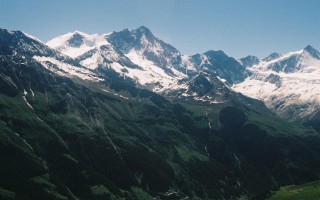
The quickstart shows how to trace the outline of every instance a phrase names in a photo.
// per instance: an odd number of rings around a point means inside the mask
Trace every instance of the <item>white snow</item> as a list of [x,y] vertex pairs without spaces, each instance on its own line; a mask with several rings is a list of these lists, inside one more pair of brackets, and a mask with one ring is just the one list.
[[[122,53],[115,49],[107,40],[110,34],[96,34],[90,35],[78,31],[66,34],[53,39],[46,43],[47,45],[73,58],[81,58],[79,57],[90,51],[91,55],[81,60],[80,64],[89,69],[94,70],[101,66],[106,67],[110,67],[124,77],[129,77],[136,81],[137,84],[148,87],[150,86],[156,93],[172,87],[177,84],[179,79],[185,78],[187,75],[170,66],[166,66],[174,73],[172,74],[168,73],[162,68],[146,58],[143,54],[147,50],[157,56],[161,57],[170,63],[171,59],[163,56],[165,51],[158,40],[150,41],[143,35],[140,41],[141,43],[141,50],[136,50],[132,47],[127,47],[132,50],[130,51],[123,50]],[[82,35],[82,43],[80,47],[73,47],[67,42],[76,34]],[[128,59],[135,64],[142,67],[142,69],[123,66],[123,61],[128,62]],[[189,70],[195,70],[194,66],[189,62],[186,67]],[[64,70],[70,72],[71,68],[63,66]],[[173,53],[173,56],[181,55],[178,53]],[[106,58],[111,63],[104,62]],[[121,55],[125,52],[125,56]],[[66,67],[69,70],[65,70]]]
[[22,96],[22,97],[28,106],[29,107],[33,110],[33,107],[30,105],[25,96]]
[[25,89],[23,92],[23,96],[22,97],[28,106],[29,107],[33,110],[33,108],[29,103],[26,98],[26,96],[28,93]]
[[112,94],[121,98],[125,99],[129,99],[129,98],[122,95],[121,94],[108,91],[109,90],[102,89],[103,91],[107,93]]
[[63,52],[65,54],[73,58],[75,58],[95,48],[93,47],[87,46],[84,44],[82,45],[78,48],[73,47],[67,48],[66,48],[62,51],[63,50],[61,49],[65,47],[62,47],[61,47],[57,50],[59,50]]
[[205,114],[208,120],[208,124],[210,131],[212,129],[211,124],[211,120],[206,110],[205,113]]
[[36,118],[40,121],[43,122],[45,122],[37,116]]
[[30,91],[32,95],[33,98],[35,95],[32,89],[30,89]]
[[277,88],[274,84],[271,84],[271,83],[253,79],[251,78],[247,78],[245,81],[239,84],[234,85],[233,88],[235,90],[242,93],[247,96],[253,97],[257,99],[262,100],[268,99]]
[[70,39],[74,34],[78,34],[84,36],[84,37],[88,36],[88,34],[78,31],[74,31],[76,32],[70,32],[66,34],[59,36],[55,38],[54,38],[46,43],[49,47],[54,48],[56,48],[62,45]]
[[193,72],[197,71],[194,65],[190,60],[190,57],[186,55],[183,55],[181,56],[182,64],[185,68],[186,70],[186,74],[188,74],[188,71],[193,71]]
[[34,150],[30,144],[17,133],[15,131],[14,134],[24,142],[33,152]]
[[[146,87],[150,86],[153,91],[161,93],[173,90],[181,90],[181,96],[188,96],[192,97],[197,101],[205,101],[213,104],[222,102],[215,101],[210,97],[199,97],[195,94],[188,93],[188,85],[178,83],[190,73],[202,70],[195,64],[190,56],[182,55],[178,52],[172,52],[172,57],[163,56],[167,53],[158,40],[150,41],[147,37],[142,36],[139,47],[127,46],[123,49],[116,50],[114,46],[107,41],[109,34],[94,34],[90,35],[78,31],[66,34],[49,41],[47,45],[73,58],[78,58],[89,51],[93,54],[87,58],[83,58],[80,63],[86,67],[80,68],[63,63],[51,58],[39,57],[34,58],[40,62],[48,69],[58,74],[65,76],[76,76],[86,80],[97,81],[102,81],[93,71],[99,66],[110,67],[124,78],[128,77],[133,79],[138,84]],[[293,105],[307,105],[307,109],[299,111],[298,116],[304,116],[313,112],[320,104],[320,60],[313,57],[305,50],[301,50],[286,54],[272,60],[266,61],[260,60],[259,64],[253,66],[247,69],[254,74],[243,82],[232,86],[233,89],[246,95],[258,99],[263,100],[269,108],[274,109],[277,107],[277,111],[283,112],[289,107]],[[272,66],[292,58],[297,61],[297,65],[292,73],[288,73],[272,71]],[[173,74],[169,73],[155,63],[144,56],[145,52],[151,53],[160,58],[167,64],[166,68],[171,70]],[[78,34],[82,36],[83,42],[80,47],[72,47],[67,42],[74,34]],[[181,67],[186,70],[181,72],[170,65],[171,59],[175,56],[181,56]],[[200,66],[210,64],[207,56],[203,54],[200,57]],[[129,60],[142,68],[132,68],[119,63],[124,63]],[[275,77],[275,80],[269,80],[272,73]],[[227,80],[218,77],[224,84]],[[104,61],[108,59],[111,63]],[[291,66],[282,66],[285,68]]]
[[99,76],[88,69],[80,67],[73,66],[57,60],[53,58],[49,57],[39,56],[32,57],[36,60],[46,68],[51,71],[61,76],[72,77],[78,77],[84,80],[88,80],[96,82],[102,81],[103,79],[98,77]]
[[202,53],[200,57],[201,61],[200,66],[204,65],[205,64],[209,63],[208,57],[205,55],[203,54]]
[[[110,36],[110,33],[106,34],[94,34],[90,35],[79,31],[74,31],[76,32],[68,33],[66,34],[53,39],[47,42],[46,44],[50,47],[60,51],[65,54],[73,58],[75,58],[93,49],[99,49],[100,46],[109,44],[107,40],[106,39],[109,34]],[[84,38],[83,40],[83,44],[79,47],[74,47],[70,46],[67,42],[70,38],[71,39],[74,34],[78,34],[82,36]]]
[[90,57],[86,59],[81,61],[80,63],[85,66],[91,69],[95,69],[98,68],[99,64],[102,64],[103,62],[103,58],[98,50],[96,51],[98,52],[96,52]]
[[[255,74],[248,78],[243,82],[232,86],[232,88],[236,91],[240,92],[248,96],[264,101],[268,107],[277,111],[280,115],[288,111],[289,108],[293,106],[299,106],[296,108],[302,108],[295,111],[294,118],[299,118],[307,116],[314,112],[314,111],[320,107],[320,60],[313,57],[307,52],[303,50],[300,51],[292,52],[275,59],[268,62],[261,62],[250,69]],[[299,61],[295,67],[297,70],[291,73],[279,72],[275,72],[268,68],[271,64],[291,58],[294,55]],[[280,77],[279,81],[275,83],[270,83],[265,78],[272,74]]]
[[[132,50],[126,55],[133,63],[143,67],[143,70],[139,69],[125,68],[129,71],[126,74],[126,76],[136,79],[139,84],[144,85],[159,83],[163,87],[158,87],[153,90],[158,92],[162,91],[166,88],[170,88],[177,84],[179,77],[177,77],[171,76],[167,73],[161,68],[155,65],[153,62],[146,59],[142,56],[138,54],[135,50]],[[112,68],[116,70],[116,71],[120,73],[121,71],[122,66],[117,65],[113,65]],[[182,76],[182,72],[178,75]],[[176,73],[178,74],[177,70]]]
[[221,82],[226,84],[227,82],[225,79],[221,78],[218,76],[217,77]]
[[42,44],[44,44],[42,41],[35,37],[24,32],[23,33],[25,36],[30,38]]

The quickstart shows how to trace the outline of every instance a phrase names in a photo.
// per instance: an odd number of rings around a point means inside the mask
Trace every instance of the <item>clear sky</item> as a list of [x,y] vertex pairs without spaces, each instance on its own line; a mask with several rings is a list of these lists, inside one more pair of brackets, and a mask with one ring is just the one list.
[[308,43],[320,51],[320,0],[0,0],[0,27],[12,30],[22,30],[46,42],[54,37],[77,30],[89,33],[104,33],[122,30],[126,28],[133,29],[143,25],[149,28],[159,38],[173,45],[184,54],[190,55],[197,53],[202,53],[208,50],[222,50],[232,57],[240,58],[250,54],[264,57],[273,52],[285,53],[289,51],[303,49]]

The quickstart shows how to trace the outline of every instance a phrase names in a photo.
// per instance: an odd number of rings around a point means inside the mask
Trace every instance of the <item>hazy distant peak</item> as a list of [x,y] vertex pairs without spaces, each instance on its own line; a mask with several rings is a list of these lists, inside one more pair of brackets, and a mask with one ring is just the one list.
[[320,59],[320,53],[314,48],[310,45],[308,45],[303,49],[306,53],[307,52],[312,56],[317,59]]
[[278,58],[281,56],[282,56],[282,54],[275,52],[272,53],[268,56],[262,59],[262,60],[267,62]]
[[252,67],[254,65],[258,64],[260,61],[258,57],[252,55],[248,55],[250,56],[247,56],[243,58],[240,59],[241,64],[245,67]]

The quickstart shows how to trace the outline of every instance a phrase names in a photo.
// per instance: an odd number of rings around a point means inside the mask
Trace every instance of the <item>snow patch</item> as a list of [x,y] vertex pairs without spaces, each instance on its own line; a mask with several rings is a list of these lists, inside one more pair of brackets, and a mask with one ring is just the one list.
[[35,95],[32,89],[30,89],[30,91],[32,95],[33,98]]
[[[164,90],[164,89],[173,87],[173,85],[177,85],[179,77],[175,77],[170,75],[164,71],[165,70],[161,68],[154,64],[153,62],[146,59],[135,51],[131,50],[128,54],[125,54],[133,63],[142,67],[144,68],[142,69],[143,70],[139,69],[125,68],[129,71],[126,73],[126,77],[127,76],[136,80],[137,80],[138,83],[142,85],[159,84],[159,87],[155,87],[153,91],[159,92]],[[118,72],[120,72],[123,67],[118,64],[113,64],[112,67],[113,68]]]
[[186,74],[188,74],[188,71],[196,72],[197,70],[194,65],[190,60],[190,57],[186,55],[182,55],[181,57],[182,65],[184,66],[186,70]]
[[22,97],[24,101],[25,101],[29,108],[30,107],[33,111],[33,108],[29,103],[26,98],[27,93],[28,94],[26,90],[23,91],[23,96]]
[[99,76],[88,69],[87,69],[83,67],[78,67],[67,64],[50,57],[38,56],[36,56],[32,57],[36,60],[41,64],[47,69],[61,76],[72,77],[78,77],[84,80],[90,80],[88,81],[98,82],[103,81],[103,79],[98,77]]
[[30,144],[17,133],[15,131],[14,134],[22,140],[33,152],[34,150]]

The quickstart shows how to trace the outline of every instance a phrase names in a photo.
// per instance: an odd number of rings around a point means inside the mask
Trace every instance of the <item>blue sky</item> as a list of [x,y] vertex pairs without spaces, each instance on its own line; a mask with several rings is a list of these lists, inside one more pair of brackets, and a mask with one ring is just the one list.
[[12,30],[21,30],[37,37],[45,42],[52,38],[75,30],[79,30],[88,33],[105,33],[113,31],[119,31],[126,28],[133,29],[143,25],[149,28],[158,37],[174,46],[183,53],[189,55],[197,53],[202,53],[208,50],[224,50],[228,55],[238,58],[251,54],[264,57],[273,52],[285,53],[289,51],[303,49],[308,43],[320,51],[320,0],[314,0],[183,0],[9,0],[0,2],[0,27]]

